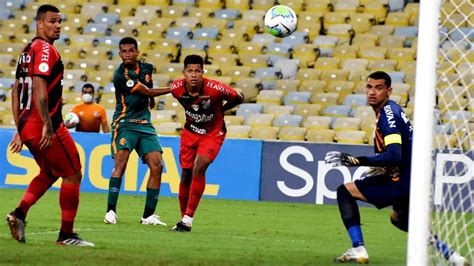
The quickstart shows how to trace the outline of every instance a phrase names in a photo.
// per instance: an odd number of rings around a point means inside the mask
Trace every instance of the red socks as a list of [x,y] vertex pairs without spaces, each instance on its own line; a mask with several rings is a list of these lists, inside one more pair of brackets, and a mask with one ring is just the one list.
[[185,213],[185,215],[192,217],[194,216],[195,211],[197,208],[206,186],[205,176],[193,176],[193,177],[190,188],[189,199]]
[[60,199],[61,217],[62,221],[61,226],[61,231],[65,233],[73,233],[73,226],[79,203],[79,198],[80,184],[64,184],[64,182],[61,186],[60,195]]
[[52,185],[57,179],[50,178],[45,173],[40,172],[30,183],[26,191],[24,196],[20,202],[18,207],[23,213],[25,217],[28,212],[29,208],[36,203],[38,199],[42,197],[44,194]]
[[189,198],[189,194],[191,183],[192,182],[180,182],[179,191],[178,197],[180,206],[181,216],[182,217],[184,216],[187,208]]

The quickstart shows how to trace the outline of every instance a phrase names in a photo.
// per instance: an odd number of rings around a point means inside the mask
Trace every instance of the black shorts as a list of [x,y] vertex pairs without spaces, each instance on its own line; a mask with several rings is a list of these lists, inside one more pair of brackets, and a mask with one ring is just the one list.
[[408,212],[409,204],[409,192],[410,194],[409,184],[398,181],[393,181],[390,176],[382,175],[376,176],[371,176],[354,182],[357,187],[361,193],[368,201],[370,203],[374,205],[379,209],[384,208],[388,206],[393,206],[393,210],[397,211],[397,212],[401,211]]

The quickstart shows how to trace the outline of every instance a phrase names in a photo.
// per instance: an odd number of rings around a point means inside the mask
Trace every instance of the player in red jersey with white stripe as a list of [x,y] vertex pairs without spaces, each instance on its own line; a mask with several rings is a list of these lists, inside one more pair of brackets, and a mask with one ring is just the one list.
[[208,167],[216,157],[224,140],[226,132],[224,120],[224,111],[231,109],[243,101],[243,96],[227,85],[215,80],[203,78],[203,58],[197,55],[188,55],[184,61],[184,79],[176,80],[170,85],[171,93],[181,104],[185,108],[186,122],[181,134],[180,151],[180,163],[182,170],[179,192],[179,200],[182,219],[171,230],[185,232],[191,230],[193,217],[196,209],[203,194],[206,185],[205,176]]
[[78,209],[80,185],[82,177],[79,155],[73,140],[63,123],[61,111],[62,97],[62,82],[64,71],[64,67],[59,54],[52,43],[60,37],[62,19],[58,9],[51,5],[43,5],[38,8],[36,16],[36,23],[37,31],[36,36],[22,51],[18,63],[16,74],[16,81],[12,91],[12,111],[17,129],[9,145],[12,152],[16,153],[21,151],[23,144],[27,146],[40,168],[40,173],[31,181],[23,198],[16,209],[7,215],[7,221],[13,238],[20,242],[25,243],[25,219],[29,209],[53,184],[59,177],[63,178],[60,192],[61,226],[57,243],[61,245],[88,246],[95,246],[91,242],[81,240],[73,230],[74,221]]

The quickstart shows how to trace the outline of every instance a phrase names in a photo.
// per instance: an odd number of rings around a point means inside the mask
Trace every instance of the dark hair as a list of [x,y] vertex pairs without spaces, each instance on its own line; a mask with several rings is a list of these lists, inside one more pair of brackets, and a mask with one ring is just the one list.
[[184,60],[184,67],[185,69],[188,64],[198,64],[203,68],[204,61],[202,57],[198,55],[194,54],[192,54],[187,56],[186,56]]
[[95,89],[93,85],[90,83],[85,83],[82,88],[81,91],[83,93],[85,88],[92,88],[92,93],[95,93]]
[[121,39],[119,43],[119,47],[120,49],[121,45],[126,44],[130,44],[135,45],[135,46],[138,50],[138,44],[136,40],[132,37],[125,37]]
[[60,12],[58,8],[52,5],[46,4],[42,5],[37,9],[36,17],[35,18],[37,21],[40,20],[44,19],[44,15],[48,12],[60,13],[58,12]]
[[372,73],[367,77],[369,78],[379,80],[383,79],[385,81],[385,85],[389,88],[391,87],[391,79],[389,75],[386,72],[382,71],[377,71]]

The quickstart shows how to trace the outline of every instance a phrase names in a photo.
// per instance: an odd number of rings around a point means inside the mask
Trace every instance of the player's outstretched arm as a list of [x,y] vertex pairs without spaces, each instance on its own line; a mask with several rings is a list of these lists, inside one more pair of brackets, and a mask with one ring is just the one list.
[[137,92],[150,97],[154,97],[164,95],[170,93],[170,89],[169,87],[165,87],[149,88],[143,84],[139,83],[137,85],[131,92]]

